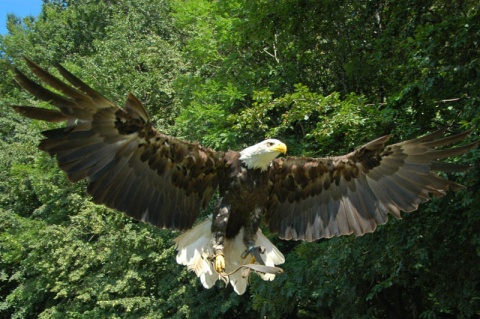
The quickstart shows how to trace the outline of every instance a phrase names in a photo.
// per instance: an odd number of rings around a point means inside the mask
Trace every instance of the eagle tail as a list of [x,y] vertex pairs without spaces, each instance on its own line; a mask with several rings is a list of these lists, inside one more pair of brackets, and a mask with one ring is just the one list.
[[178,253],[176,259],[178,264],[187,266],[188,270],[194,271],[199,278],[203,286],[208,289],[212,287],[220,276],[215,271],[212,262],[208,259],[211,254],[211,219],[209,217],[193,228],[174,239]]
[[[226,240],[224,244],[225,266],[225,273],[219,274],[215,271],[212,260],[213,253],[211,237],[211,216],[204,221],[185,233],[174,239],[178,252],[176,260],[179,264],[187,266],[188,270],[194,271],[205,288],[211,288],[215,283],[219,279],[231,284],[237,294],[242,295],[246,290],[249,280],[249,276],[253,267],[248,267],[252,262],[251,256],[244,258],[241,257],[245,250],[245,246],[243,242],[243,227],[235,238],[231,240]],[[263,234],[259,228],[257,235],[256,244],[264,248],[263,260],[266,267],[274,267],[285,262],[284,256]],[[275,278],[275,273],[258,273],[263,280],[270,281]]]

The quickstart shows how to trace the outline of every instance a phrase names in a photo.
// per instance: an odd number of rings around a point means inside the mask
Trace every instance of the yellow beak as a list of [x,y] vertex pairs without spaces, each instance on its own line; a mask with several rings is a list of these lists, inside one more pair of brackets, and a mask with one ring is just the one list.
[[270,147],[270,150],[284,154],[286,154],[287,150],[287,146],[283,143],[278,143]]

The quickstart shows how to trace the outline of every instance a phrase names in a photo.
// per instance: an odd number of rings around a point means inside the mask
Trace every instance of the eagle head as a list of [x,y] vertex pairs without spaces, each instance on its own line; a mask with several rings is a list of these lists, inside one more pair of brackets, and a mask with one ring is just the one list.
[[262,170],[266,170],[270,164],[272,160],[280,154],[285,154],[287,151],[287,146],[282,142],[278,140],[274,139],[268,139],[264,141],[255,145],[249,147],[245,149],[240,152],[240,160],[244,162],[248,168],[259,168]]

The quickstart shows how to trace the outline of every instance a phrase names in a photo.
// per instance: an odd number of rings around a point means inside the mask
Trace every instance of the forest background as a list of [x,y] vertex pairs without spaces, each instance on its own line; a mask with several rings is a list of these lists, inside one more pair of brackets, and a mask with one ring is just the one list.
[[480,235],[479,148],[453,161],[473,164],[472,171],[447,176],[467,186],[464,190],[433,200],[400,221],[392,219],[374,233],[359,237],[350,236],[311,243],[281,241],[269,236],[286,255],[285,273],[270,283],[253,276],[248,293],[238,297],[229,286],[204,289],[194,275],[176,263],[172,238],[179,234],[136,222],[114,211],[92,204],[85,190],[85,183],[70,184],[51,157],[36,150],[41,132],[48,124],[27,120],[12,112],[8,105],[42,105],[14,83],[14,66],[26,71],[22,56],[27,56],[53,71],[58,62],[121,106],[128,92],[132,92],[144,103],[160,131],[219,149],[240,149],[271,136],[287,142],[290,155],[324,156],[345,153],[373,138],[392,133],[392,141],[411,138],[448,125],[452,133],[473,128],[472,138],[478,137],[480,118],[480,19],[478,1],[402,0],[324,0],[318,1],[228,0],[224,1],[122,0],[45,0],[39,17],[8,17],[8,35],[0,36],[0,318],[453,318],[480,318]]

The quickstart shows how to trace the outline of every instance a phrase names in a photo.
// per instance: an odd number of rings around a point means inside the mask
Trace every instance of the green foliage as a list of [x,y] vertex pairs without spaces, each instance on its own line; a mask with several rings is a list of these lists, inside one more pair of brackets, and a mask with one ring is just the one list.
[[479,10],[477,1],[306,1],[177,1],[155,0],[125,1],[47,0],[39,17],[19,19],[11,14],[8,18],[9,34],[0,37],[0,204],[0,318],[213,318],[226,317],[259,318],[475,318],[480,316],[480,235],[478,149],[457,160],[475,165],[467,174],[451,174],[447,177],[470,187],[465,190],[432,201],[400,221],[393,220],[374,233],[359,238],[347,237],[300,244],[271,239],[286,255],[285,273],[269,283],[254,276],[248,293],[239,297],[228,287],[205,290],[194,275],[176,264],[171,239],[177,234],[138,223],[108,209],[93,205],[85,192],[85,183],[71,185],[48,156],[35,150],[41,132],[50,126],[36,121],[26,121],[7,106],[39,104],[12,82],[14,65],[24,70],[21,56],[26,55],[46,66],[59,62],[121,106],[128,92],[134,93],[146,106],[160,130],[219,149],[241,148],[269,136],[286,141],[292,155],[324,156],[345,153],[373,138],[392,133],[392,141],[413,137],[451,123],[453,130],[473,128],[473,135],[478,137],[480,95],[479,66],[480,39]]
[[[268,91],[254,92],[252,106],[243,110],[237,114],[229,115],[236,124],[233,128],[238,135],[245,131],[249,134],[243,137],[249,140],[258,140],[264,137],[281,137],[282,140],[291,141],[295,148],[288,150],[293,154],[315,155],[319,156],[341,151],[345,152],[350,148],[358,146],[358,141],[366,141],[375,138],[379,133],[374,130],[365,129],[388,123],[390,119],[380,110],[373,105],[365,105],[363,96],[359,96],[353,93],[343,98],[336,92],[326,96],[311,91],[305,86],[297,83],[294,87],[294,92],[275,99],[271,98],[272,92]],[[327,146],[340,143],[347,148],[338,148],[331,151]]]

